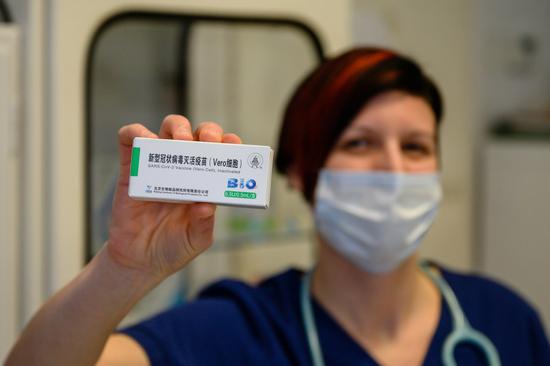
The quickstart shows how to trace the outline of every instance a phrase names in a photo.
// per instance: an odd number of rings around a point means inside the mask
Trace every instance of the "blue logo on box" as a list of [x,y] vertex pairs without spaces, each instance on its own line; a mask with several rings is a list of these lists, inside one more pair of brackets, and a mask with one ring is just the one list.
[[250,190],[255,189],[257,184],[255,180],[253,179],[249,179],[245,181],[245,179],[243,178],[228,178],[227,183],[227,188],[239,188],[243,189],[246,188]]

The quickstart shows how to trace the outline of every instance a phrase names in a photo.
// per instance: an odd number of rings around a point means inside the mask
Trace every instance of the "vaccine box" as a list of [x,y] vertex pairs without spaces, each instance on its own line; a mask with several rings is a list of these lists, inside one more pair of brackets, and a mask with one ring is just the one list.
[[242,206],[266,209],[269,205],[273,151],[269,146],[217,143],[163,139],[135,138],[133,142],[129,187],[129,196],[135,199],[142,200],[180,202],[207,202],[224,205]]

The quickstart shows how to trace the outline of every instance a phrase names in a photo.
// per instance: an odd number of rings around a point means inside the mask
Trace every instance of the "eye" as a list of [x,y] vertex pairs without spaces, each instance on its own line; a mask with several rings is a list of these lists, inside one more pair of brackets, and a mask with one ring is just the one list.
[[402,146],[403,152],[421,155],[428,155],[432,153],[433,148],[427,144],[423,143],[415,142],[410,142],[408,143],[404,143]]
[[341,144],[341,147],[347,150],[352,150],[350,151],[364,149],[369,147],[373,144],[372,143],[369,139],[365,138],[352,138],[354,139],[349,139],[345,141]]

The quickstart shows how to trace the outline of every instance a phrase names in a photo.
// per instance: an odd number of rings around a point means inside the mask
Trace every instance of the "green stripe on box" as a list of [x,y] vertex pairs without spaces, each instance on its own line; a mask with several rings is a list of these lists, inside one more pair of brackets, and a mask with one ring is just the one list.
[[139,167],[140,149],[139,147],[133,147],[132,151],[131,164],[131,168],[130,175],[133,176],[138,176]]
[[224,194],[225,197],[234,198],[256,199],[256,193],[252,192],[229,191],[225,191]]

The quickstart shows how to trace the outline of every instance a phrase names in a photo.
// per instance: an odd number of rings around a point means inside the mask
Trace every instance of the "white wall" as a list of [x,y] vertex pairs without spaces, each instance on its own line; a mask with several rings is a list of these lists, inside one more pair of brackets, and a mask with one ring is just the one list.
[[[550,295],[547,282],[550,277],[550,268],[547,264],[550,254],[550,232],[548,228],[550,204],[550,178],[548,174],[550,165],[550,139],[535,141],[498,139],[487,135],[487,129],[498,117],[525,114],[537,115],[550,126],[550,2],[545,0],[486,0],[475,3],[475,38],[472,46],[475,63],[475,86],[478,91],[476,129],[479,143],[478,160],[483,164],[478,167],[479,185],[482,190],[478,206],[478,266],[481,270],[504,281],[518,291],[537,307],[548,327],[550,323]],[[532,39],[535,47],[532,52],[523,52],[520,43],[521,38],[526,36]]]
[[550,139],[546,141],[497,140],[491,141],[483,150],[484,169],[482,190],[483,202],[483,227],[481,238],[483,249],[481,257],[481,269],[512,287],[537,308],[547,327],[550,326],[550,293],[547,289],[550,272],[548,264],[550,257],[550,225],[548,225],[550,214],[550,169],[540,168],[550,166]]

